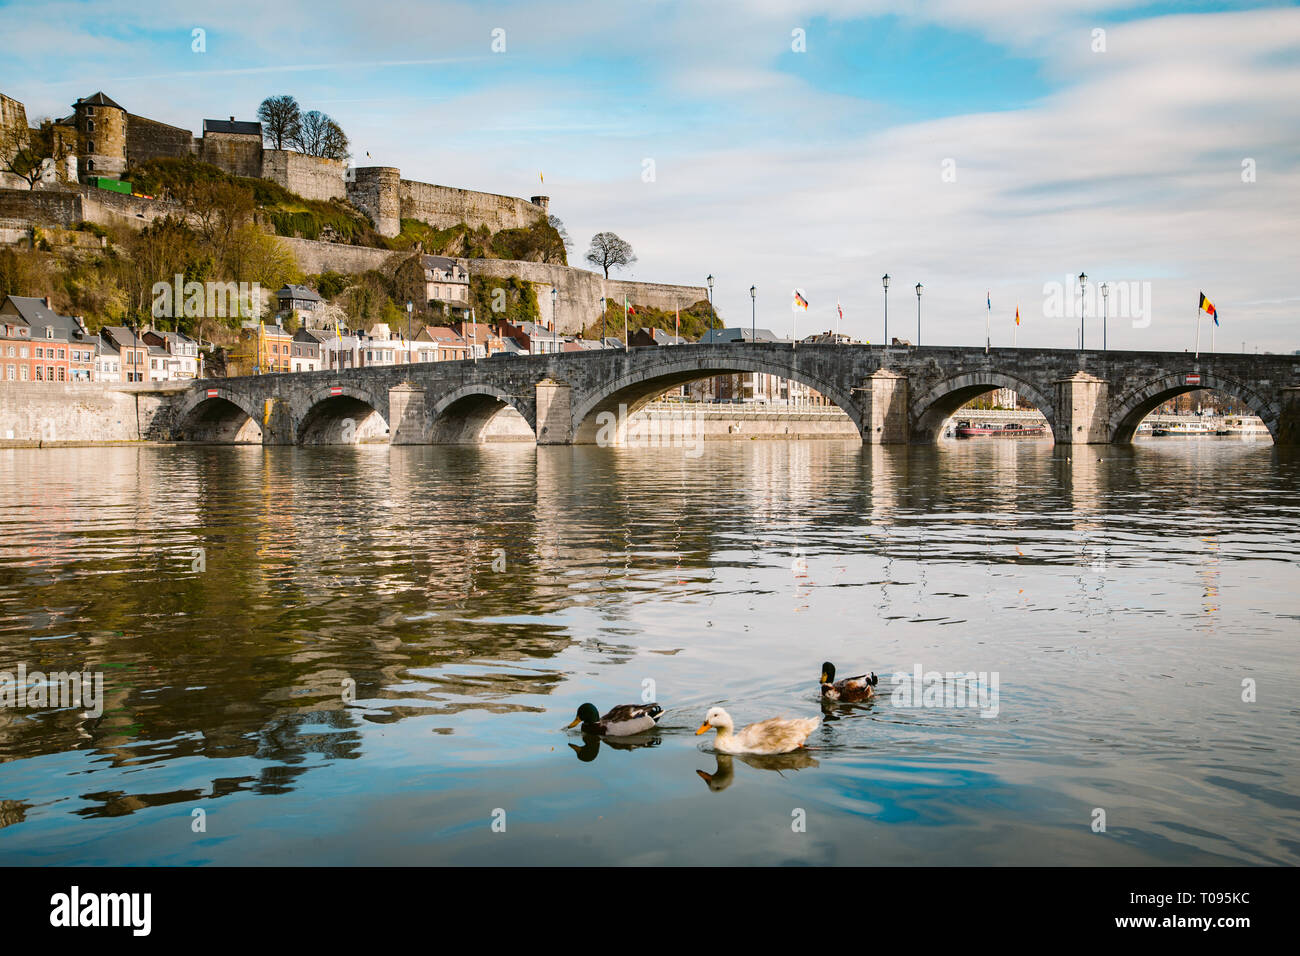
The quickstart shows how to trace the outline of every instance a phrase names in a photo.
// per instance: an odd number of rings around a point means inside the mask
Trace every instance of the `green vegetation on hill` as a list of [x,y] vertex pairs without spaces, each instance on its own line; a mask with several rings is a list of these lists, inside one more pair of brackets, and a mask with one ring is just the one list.
[[129,170],[124,176],[134,184],[137,191],[162,199],[169,199],[191,207],[208,195],[223,191],[230,194],[240,190],[248,195],[260,221],[272,228],[277,235],[317,240],[322,239],[350,244],[381,247],[385,244],[366,216],[344,201],[326,201],[306,199],[269,180],[258,178],[233,176],[215,166],[186,157],[152,159]]
[[517,277],[504,278],[478,275],[470,275],[470,300],[477,321],[491,324],[504,320],[516,325],[526,321],[538,323],[542,320],[536,290],[532,283]]
[[[710,327],[710,321],[714,328],[721,327],[707,300],[701,300],[681,310],[678,334],[689,341],[697,341]],[[657,328],[673,334],[676,318],[675,312],[631,303],[636,314],[629,315],[627,323],[629,334],[641,328]],[[607,300],[603,327],[600,321],[594,322],[584,330],[584,337],[597,340],[603,336],[612,336],[622,339],[624,332],[624,303],[611,298]]]

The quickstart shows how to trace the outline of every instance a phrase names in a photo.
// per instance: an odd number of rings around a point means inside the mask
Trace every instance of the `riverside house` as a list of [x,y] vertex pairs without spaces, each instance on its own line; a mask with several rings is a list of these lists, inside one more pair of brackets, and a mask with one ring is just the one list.
[[86,328],[80,317],[61,315],[51,308],[48,298],[6,296],[0,308],[0,373],[5,381],[71,382],[92,380],[98,340]]

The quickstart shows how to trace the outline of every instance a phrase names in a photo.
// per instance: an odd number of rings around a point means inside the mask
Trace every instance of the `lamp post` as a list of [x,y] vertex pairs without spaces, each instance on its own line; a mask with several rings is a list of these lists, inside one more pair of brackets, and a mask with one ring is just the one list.
[[714,278],[712,274],[709,274],[706,279],[708,291],[708,297],[710,309],[709,328],[711,332],[713,330],[712,319],[713,321],[714,311],[712,299],[712,293],[714,285]]
[[882,278],[882,284],[884,291],[884,334],[883,343],[886,348],[889,343],[888,328],[888,291],[890,276],[886,273]]
[[1085,347],[1085,327],[1086,301],[1086,289],[1087,277],[1085,273],[1081,272],[1078,278],[1081,290],[1081,321],[1079,339],[1079,350],[1083,351]]
[[413,302],[409,300],[406,304],[406,310],[408,313],[408,330],[406,347],[408,352],[407,358],[409,364],[409,343],[411,339],[412,325]]
[[756,343],[756,286],[751,285],[750,292],[752,305],[751,336],[751,343]]
[[919,347],[921,343],[921,298],[923,290],[923,285],[919,282],[915,285],[915,290],[918,302],[917,321],[917,346]]
[[558,289],[553,286],[551,291],[552,309],[553,351],[558,353],[558,325],[556,315],[556,310],[558,295]]
[[1107,328],[1109,283],[1102,283],[1100,289],[1103,299],[1103,351],[1107,351]]

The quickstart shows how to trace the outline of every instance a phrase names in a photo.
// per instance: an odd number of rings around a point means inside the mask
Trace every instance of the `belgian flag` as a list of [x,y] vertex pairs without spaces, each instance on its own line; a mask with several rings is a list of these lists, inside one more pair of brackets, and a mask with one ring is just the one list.
[[1210,315],[1213,319],[1216,326],[1219,325],[1216,308],[1210,300],[1201,292],[1199,300],[1199,309]]

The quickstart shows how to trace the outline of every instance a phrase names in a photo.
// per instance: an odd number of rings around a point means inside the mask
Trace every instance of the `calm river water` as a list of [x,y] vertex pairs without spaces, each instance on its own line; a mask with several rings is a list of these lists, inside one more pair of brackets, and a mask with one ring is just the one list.
[[[1263,441],[1150,439],[1133,447],[1053,448],[1049,442],[977,441],[879,449],[848,442],[709,443],[698,458],[676,449],[481,447],[128,447],[0,451],[0,672],[82,670],[104,674],[103,715],[72,708],[0,708],[0,864],[568,863],[1123,864],[1300,863],[1300,656],[1300,457]],[[694,732],[708,706],[721,702],[738,721],[822,713],[816,685],[824,659],[845,675],[876,670],[881,693],[875,704],[829,710],[807,753],[781,761],[718,758]],[[649,691],[668,709],[658,733],[629,748],[562,730],[584,700],[606,709]],[[916,667],[937,674],[930,707],[898,705]],[[944,700],[970,671],[979,708]]]

